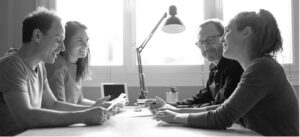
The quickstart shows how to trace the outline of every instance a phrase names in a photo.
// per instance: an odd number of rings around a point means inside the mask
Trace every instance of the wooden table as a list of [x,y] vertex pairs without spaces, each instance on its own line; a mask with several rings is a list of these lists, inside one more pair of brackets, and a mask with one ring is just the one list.
[[153,115],[146,109],[144,109],[140,112],[134,112],[135,107],[131,106],[125,106],[124,111],[112,117],[102,125],[94,126],[86,126],[83,124],[78,124],[66,127],[48,128],[44,128],[32,129],[19,134],[21,136],[41,136],[45,135],[50,136],[90,136],[107,137],[130,136],[137,136],[142,137],[146,136],[157,137],[157,136],[162,137],[178,136],[185,137],[192,137],[215,136],[260,136],[260,135],[248,129],[242,127],[237,124],[235,124],[227,130],[219,130],[199,129],[187,127],[182,125],[168,124],[163,122],[159,122],[152,119]]

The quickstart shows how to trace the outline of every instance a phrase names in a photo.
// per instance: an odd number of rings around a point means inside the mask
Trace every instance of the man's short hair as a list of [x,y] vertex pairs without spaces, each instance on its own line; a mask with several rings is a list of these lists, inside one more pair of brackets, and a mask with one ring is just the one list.
[[22,42],[24,43],[28,43],[31,41],[33,32],[35,29],[39,29],[44,35],[46,35],[51,26],[53,21],[56,20],[61,20],[60,17],[57,16],[53,10],[49,10],[45,8],[41,7],[40,7],[35,11],[34,11],[24,18],[26,19],[23,20],[22,35]]
[[214,24],[216,27],[220,35],[224,35],[224,25],[223,25],[221,20],[217,19],[209,19],[207,20],[206,20],[200,24],[199,28],[201,28],[206,25],[209,24]]

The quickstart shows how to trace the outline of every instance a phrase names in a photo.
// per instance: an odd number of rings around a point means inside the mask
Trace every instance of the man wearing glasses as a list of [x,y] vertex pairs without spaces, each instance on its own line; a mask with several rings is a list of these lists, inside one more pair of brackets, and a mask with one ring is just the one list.
[[182,107],[193,107],[195,108],[221,104],[230,96],[235,89],[240,79],[243,70],[239,63],[233,60],[227,59],[222,56],[223,51],[223,47],[220,41],[220,37],[224,34],[224,28],[220,20],[212,19],[204,22],[199,26],[198,40],[195,45],[200,49],[203,56],[211,63],[209,67],[210,71],[208,80],[206,86],[202,89],[194,96],[190,98],[180,101],[173,103],[166,104],[166,102],[159,98],[155,103],[151,103],[150,109],[154,110],[161,107],[173,109],[173,110]]

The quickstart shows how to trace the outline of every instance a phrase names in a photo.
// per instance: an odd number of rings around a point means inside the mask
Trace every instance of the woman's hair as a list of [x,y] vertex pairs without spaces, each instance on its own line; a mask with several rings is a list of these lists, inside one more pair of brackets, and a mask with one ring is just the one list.
[[274,57],[275,57],[277,52],[282,50],[282,40],[279,28],[278,27],[277,23],[273,15],[269,11],[262,9],[260,9],[258,13],[254,12],[242,12],[237,15],[235,19],[235,22],[237,26],[238,31],[242,30],[248,26],[251,27],[253,33],[252,36],[252,43],[253,47],[251,47],[252,53],[255,56],[261,57],[262,56],[268,55]]
[[[89,77],[90,77],[90,51],[88,48],[87,56],[84,58],[79,58],[76,63],[77,67],[76,77],[76,81],[80,80],[81,79],[85,79]],[[87,27],[79,22],[75,21],[70,21],[66,23],[65,28],[65,35],[64,44],[67,50],[70,48],[67,48],[73,45],[70,45],[70,42],[73,36],[80,30],[86,30],[87,28]],[[64,52],[62,52],[59,54],[63,56],[66,51]]]

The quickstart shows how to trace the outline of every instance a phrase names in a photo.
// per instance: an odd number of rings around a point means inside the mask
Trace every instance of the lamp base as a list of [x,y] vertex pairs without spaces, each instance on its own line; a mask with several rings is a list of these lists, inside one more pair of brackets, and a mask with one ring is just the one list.
[[147,100],[148,99],[137,99],[137,105],[145,105],[145,104]]
[[146,103],[147,99],[137,99],[137,104],[136,102],[137,107],[136,107],[135,111],[138,112],[142,111],[143,110],[141,109],[146,107]]
[[139,95],[138,98],[139,99],[146,99],[147,97],[147,95],[148,91],[146,90],[141,90]]

